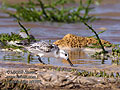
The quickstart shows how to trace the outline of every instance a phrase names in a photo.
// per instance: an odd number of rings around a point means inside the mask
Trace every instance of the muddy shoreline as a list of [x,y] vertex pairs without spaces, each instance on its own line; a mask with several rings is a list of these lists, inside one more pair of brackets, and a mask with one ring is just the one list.
[[[59,90],[60,89],[66,90],[71,89],[72,90],[82,89],[86,90],[91,89],[105,89],[103,90],[119,89],[120,85],[120,81],[119,78],[114,78],[96,77],[88,77],[78,76],[75,71],[69,72],[71,71],[62,71],[56,70],[57,66],[45,65],[40,64],[34,65],[30,64],[18,63],[9,63],[11,62],[4,63],[0,62],[0,65],[3,64],[3,68],[1,65],[2,68],[0,68],[0,73],[1,79],[0,77],[0,82],[4,82],[5,85],[0,85],[1,88],[7,88],[6,85],[12,85],[16,84],[16,86],[17,87],[8,87],[11,88],[18,88],[17,86],[22,85],[25,83],[27,88],[31,87],[33,88],[28,90],[36,90],[47,89],[45,90],[55,89]],[[68,70],[72,68],[72,69],[77,67],[60,67],[63,68],[67,68]],[[83,68],[78,68],[82,70]],[[87,70],[85,67],[84,69]],[[8,68],[5,68],[6,67]],[[19,82],[19,85],[18,84]]]

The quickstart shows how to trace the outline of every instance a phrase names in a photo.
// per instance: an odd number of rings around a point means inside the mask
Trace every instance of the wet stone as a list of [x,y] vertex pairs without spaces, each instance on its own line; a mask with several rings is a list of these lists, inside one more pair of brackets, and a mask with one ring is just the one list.
[[92,85],[94,86],[92,87],[97,87],[104,88],[109,87],[109,86],[101,84],[100,82],[99,84]]
[[81,77],[79,80],[80,83],[83,84],[88,85],[92,85],[96,83],[96,80],[93,79],[88,77],[87,78],[85,77]]
[[114,78],[113,78],[109,78],[107,81],[110,83],[114,83],[118,80]]
[[102,77],[91,77],[91,80],[92,78],[95,82],[100,83],[106,83],[106,79]]

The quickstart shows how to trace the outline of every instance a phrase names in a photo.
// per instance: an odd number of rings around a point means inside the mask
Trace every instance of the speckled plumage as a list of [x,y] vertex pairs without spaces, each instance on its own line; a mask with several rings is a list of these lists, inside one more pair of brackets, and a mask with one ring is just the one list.
[[44,41],[40,41],[42,42],[37,42],[32,44],[28,47],[26,47],[27,50],[32,53],[38,56],[39,61],[44,64],[41,59],[41,57],[49,57],[62,58],[66,59],[70,64],[72,67],[73,65],[69,59],[69,57],[68,53],[63,50],[62,50],[57,46],[53,44],[50,44]]

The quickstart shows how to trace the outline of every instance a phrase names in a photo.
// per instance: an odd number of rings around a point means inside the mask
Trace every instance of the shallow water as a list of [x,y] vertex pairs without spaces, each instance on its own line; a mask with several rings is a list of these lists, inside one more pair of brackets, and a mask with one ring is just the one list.
[[[120,44],[120,22],[120,3],[116,3],[112,4],[112,1],[111,3],[103,4],[99,6],[96,6],[95,10],[90,13],[93,14],[97,16],[97,18],[101,18],[101,20],[97,20],[91,23],[90,23],[97,32],[98,32],[102,31],[101,27],[102,28],[106,29],[106,31],[100,35],[101,38],[115,44]],[[63,36],[69,33],[74,34],[80,36],[90,36],[94,35],[91,31],[87,30],[85,26],[83,24],[77,23],[68,24],[62,23],[58,23],[42,22],[44,23],[38,22],[22,22],[27,28],[31,28],[31,32],[35,37],[39,39],[48,41],[50,40],[53,42],[59,39],[63,38]],[[72,63],[79,67],[80,66],[86,65],[87,66],[99,66],[102,64],[109,65],[113,65],[112,60],[105,60],[103,61],[99,59],[92,58],[89,56],[84,52],[80,50],[77,50],[73,51],[68,51],[70,55],[70,60],[71,58]],[[28,62],[32,64],[39,63],[36,56],[32,56],[30,61],[27,60],[27,58],[28,54],[26,53],[5,52],[0,52],[0,60],[3,61],[7,62],[8,61],[15,62],[19,62],[28,63]],[[9,33],[13,32],[18,33],[20,28],[17,22],[13,20],[15,20],[15,19],[10,17],[6,14],[4,14],[1,10],[0,12],[0,33]],[[61,66],[69,66],[69,65],[66,60],[59,59],[53,58],[49,57],[51,58],[42,58],[43,61],[47,64],[49,64]]]

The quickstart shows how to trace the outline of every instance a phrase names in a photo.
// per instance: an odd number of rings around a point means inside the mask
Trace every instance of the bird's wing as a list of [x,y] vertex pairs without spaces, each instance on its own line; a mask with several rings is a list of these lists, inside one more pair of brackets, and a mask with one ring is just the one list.
[[40,52],[50,52],[56,47],[52,44],[50,44],[46,42],[37,42],[39,43],[35,43],[30,46],[30,48]]

